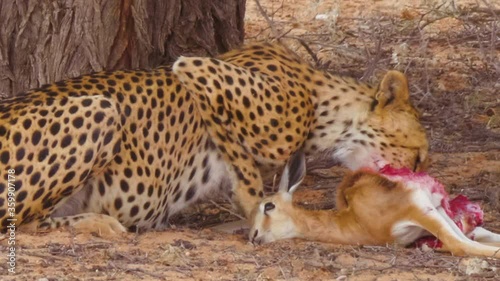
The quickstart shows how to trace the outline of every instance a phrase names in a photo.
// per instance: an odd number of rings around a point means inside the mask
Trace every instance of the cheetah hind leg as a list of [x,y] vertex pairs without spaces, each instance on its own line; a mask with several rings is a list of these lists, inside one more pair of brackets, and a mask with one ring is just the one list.
[[22,231],[31,232],[45,231],[59,228],[65,226],[69,226],[76,230],[77,233],[94,233],[100,236],[115,236],[121,233],[127,232],[127,230],[116,218],[106,215],[94,213],[82,213],[74,216],[54,217],[49,217],[20,226]]

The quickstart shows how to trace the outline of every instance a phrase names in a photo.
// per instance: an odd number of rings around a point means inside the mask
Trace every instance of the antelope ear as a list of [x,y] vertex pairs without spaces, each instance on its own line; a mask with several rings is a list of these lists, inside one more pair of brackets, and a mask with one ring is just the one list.
[[292,194],[304,179],[306,172],[306,164],[305,155],[302,149],[292,154],[285,167],[280,181],[279,190],[281,192]]
[[408,102],[409,98],[409,91],[408,84],[406,76],[402,73],[398,71],[392,70],[393,71],[388,71],[380,83],[379,90],[376,95],[375,98],[377,102],[377,108],[382,108],[392,103],[401,102]]

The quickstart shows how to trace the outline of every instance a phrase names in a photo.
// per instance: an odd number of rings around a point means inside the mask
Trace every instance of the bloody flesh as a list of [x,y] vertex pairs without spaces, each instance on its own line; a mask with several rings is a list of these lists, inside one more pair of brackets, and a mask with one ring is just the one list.
[[[440,198],[440,206],[455,223],[462,232],[467,235],[477,227],[483,225],[483,212],[478,204],[471,202],[465,195],[459,195],[450,200],[449,194],[445,190],[443,185],[426,173],[422,172],[413,172],[406,168],[394,168],[388,165],[387,165],[380,170],[380,173],[389,179],[394,181],[398,181],[407,184],[411,182],[416,183],[422,188],[426,188],[427,190],[433,197]],[[425,245],[432,248],[438,248],[442,247],[442,243],[436,238],[432,236],[427,237],[423,237],[414,242],[417,247]]]

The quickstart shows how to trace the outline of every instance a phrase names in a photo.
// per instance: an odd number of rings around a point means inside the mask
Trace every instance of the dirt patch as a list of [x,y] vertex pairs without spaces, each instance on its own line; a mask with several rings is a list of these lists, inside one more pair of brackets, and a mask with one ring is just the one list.
[[[481,203],[485,211],[485,225],[489,229],[500,233],[500,102],[498,91],[500,86],[499,37],[499,6],[493,7],[493,1],[484,1],[478,4],[474,1],[407,1],[385,0],[370,1],[290,0],[260,0],[261,5],[270,20],[264,19],[254,0],[248,0],[246,26],[248,41],[280,39],[314,65],[334,72],[352,75],[367,81],[375,81],[388,69],[395,68],[406,72],[411,81],[412,99],[421,111],[430,136],[432,161],[430,173],[444,183],[452,194],[462,193]],[[397,248],[391,245],[384,247],[367,247],[345,246],[295,240],[283,241],[261,246],[250,245],[242,233],[231,235],[209,230],[210,226],[235,219],[226,201],[199,205],[172,221],[173,227],[167,231],[138,234],[129,233],[119,237],[99,237],[89,234],[77,234],[64,230],[38,235],[19,233],[17,239],[17,276],[0,275],[0,280],[298,280],[500,280],[500,261],[492,259],[461,258],[430,251]],[[342,176],[344,170],[336,168],[311,172],[297,193],[296,202],[308,208],[325,209],[334,207],[334,191]],[[7,241],[1,240],[0,252],[4,253]],[[7,273],[7,263],[1,262],[0,270]]]
[[[232,235],[218,232],[206,227],[236,218],[212,204],[202,204],[174,220],[175,225],[167,231],[138,234],[129,233],[118,237],[100,237],[90,234],[77,234],[64,230],[39,235],[19,234],[17,238],[18,250],[17,277],[2,276],[1,280],[199,280],[499,280],[500,260],[484,258],[463,258],[435,252],[416,249],[405,249],[390,245],[384,247],[346,246],[297,240],[282,241],[260,246],[251,245],[242,233]],[[489,230],[500,232],[500,192],[498,185],[500,178],[500,152],[488,153],[434,154],[431,172],[445,183],[451,193],[462,193],[481,203],[485,213],[485,224]],[[296,202],[308,208],[322,209],[332,208],[334,204],[332,195],[343,171],[340,167],[330,170],[317,170],[311,173],[297,192]],[[229,208],[228,202],[220,202],[224,207]],[[0,267],[6,271],[8,267],[3,263]],[[5,246],[5,240],[0,243]]]

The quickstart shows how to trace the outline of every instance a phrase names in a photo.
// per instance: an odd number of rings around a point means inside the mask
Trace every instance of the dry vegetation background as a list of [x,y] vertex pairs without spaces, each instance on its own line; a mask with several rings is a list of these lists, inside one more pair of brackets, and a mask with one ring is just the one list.
[[[374,0],[335,1],[331,0],[247,0],[246,25],[246,41],[280,39],[318,68],[354,76],[366,81],[376,81],[388,69],[398,69],[405,72],[410,79],[412,99],[421,112],[431,143],[432,162],[430,172],[445,184],[451,193],[462,193],[481,203],[485,211],[485,227],[500,233],[500,3],[496,0],[475,1],[425,0],[420,1]],[[206,228],[233,219],[227,203],[218,201],[201,205],[175,219],[170,231],[109,238],[61,231],[36,236],[19,235],[18,277],[0,276],[0,280],[284,280],[500,280],[500,261],[495,259],[462,258],[438,253],[392,247],[352,247],[294,240],[259,246],[250,245],[242,234],[228,235]],[[298,192],[297,203],[310,208],[333,208],[332,193],[342,174],[342,169],[312,171]],[[7,272],[6,263],[0,263],[0,271]]]

